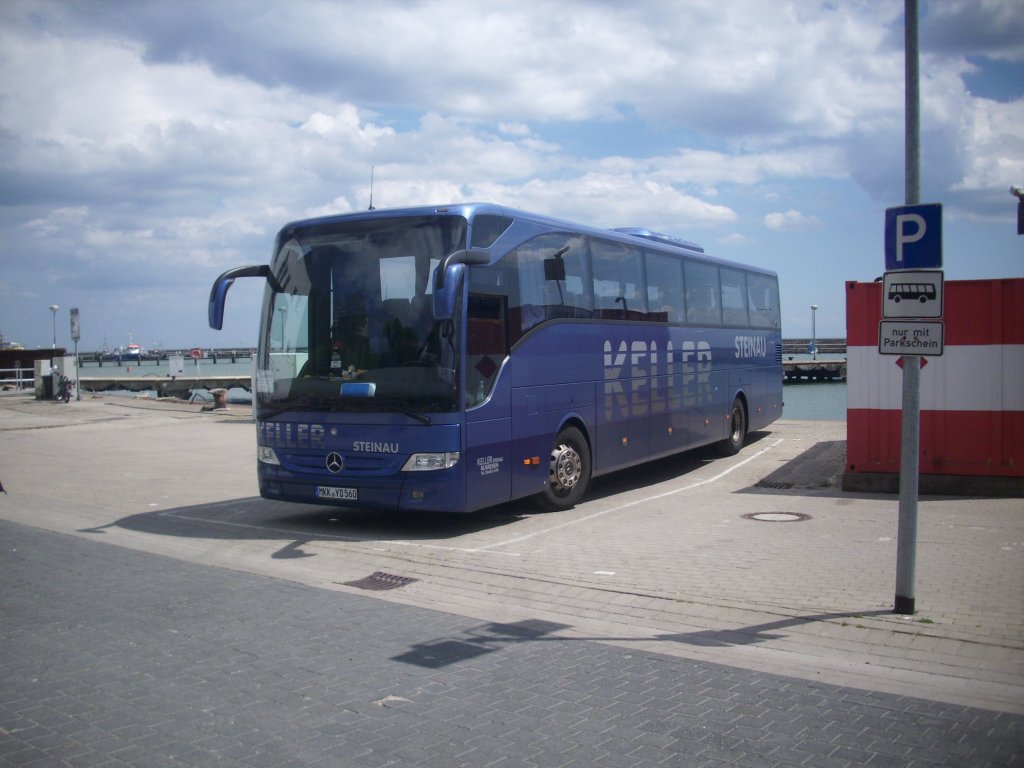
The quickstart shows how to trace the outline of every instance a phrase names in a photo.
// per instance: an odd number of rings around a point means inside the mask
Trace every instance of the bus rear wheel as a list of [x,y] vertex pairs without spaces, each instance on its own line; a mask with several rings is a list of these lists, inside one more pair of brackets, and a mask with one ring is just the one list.
[[582,433],[574,427],[567,427],[561,431],[556,439],[550,457],[548,481],[544,490],[538,495],[537,500],[542,508],[552,511],[569,509],[580,501],[588,489],[591,473],[591,458],[588,444]]
[[736,455],[741,450],[745,443],[747,431],[747,419],[745,407],[741,399],[736,397],[733,402],[729,419],[729,436],[718,444],[718,449],[720,453],[726,456]]

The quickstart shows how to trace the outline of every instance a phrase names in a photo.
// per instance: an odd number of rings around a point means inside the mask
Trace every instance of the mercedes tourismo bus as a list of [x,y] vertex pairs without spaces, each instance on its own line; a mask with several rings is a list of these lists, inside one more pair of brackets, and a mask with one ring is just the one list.
[[707,257],[696,244],[642,229],[601,230],[489,204],[370,211],[298,221],[280,230],[269,265],[241,267],[218,276],[210,294],[210,326],[221,329],[226,293],[236,277],[258,277],[266,280],[253,393],[260,493],[264,498],[382,508],[465,512],[532,495],[547,509],[570,508],[584,496],[592,477],[714,442],[728,454],[741,450],[748,432],[776,420],[782,413],[781,333],[778,281],[774,272]]

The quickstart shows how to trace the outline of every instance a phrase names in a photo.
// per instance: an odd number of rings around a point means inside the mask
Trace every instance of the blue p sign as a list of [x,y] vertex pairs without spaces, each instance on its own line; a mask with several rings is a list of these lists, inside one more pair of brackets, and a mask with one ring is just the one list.
[[885,263],[887,271],[911,269],[937,269],[942,267],[942,204],[927,204],[886,209],[885,225]]

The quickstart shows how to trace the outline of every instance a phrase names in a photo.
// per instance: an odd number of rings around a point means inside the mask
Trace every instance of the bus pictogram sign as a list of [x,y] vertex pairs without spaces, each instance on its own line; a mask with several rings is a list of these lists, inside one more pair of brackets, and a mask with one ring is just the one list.
[[934,270],[902,270],[885,273],[883,280],[882,317],[887,319],[906,318],[941,318],[943,314],[943,272]]

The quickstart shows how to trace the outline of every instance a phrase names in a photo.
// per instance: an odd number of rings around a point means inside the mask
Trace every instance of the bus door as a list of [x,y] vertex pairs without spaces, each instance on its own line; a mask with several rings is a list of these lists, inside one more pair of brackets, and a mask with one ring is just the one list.
[[507,501],[510,495],[513,468],[511,457],[511,392],[508,365],[507,300],[503,297],[470,293],[467,308],[466,356],[465,361],[466,452],[467,503],[471,510]]

